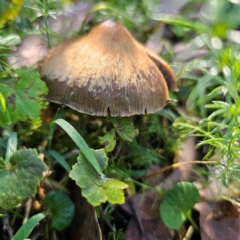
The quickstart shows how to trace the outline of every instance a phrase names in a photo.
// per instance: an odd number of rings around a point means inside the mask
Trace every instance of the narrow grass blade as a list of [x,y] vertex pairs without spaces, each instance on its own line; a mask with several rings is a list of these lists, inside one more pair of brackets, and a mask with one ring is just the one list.
[[69,170],[71,170],[69,165],[63,156],[54,150],[50,150],[49,152],[59,164],[69,172],[71,171]]
[[187,18],[185,18],[180,16],[176,16],[168,14],[164,14],[154,13],[152,17],[152,19],[164,22],[166,23],[180,26],[192,29],[200,33],[204,33],[209,32],[209,27],[204,24],[200,22],[192,21],[191,21]]
[[17,134],[15,132],[11,132],[13,133],[10,133],[8,140],[7,146],[6,159],[4,159],[8,162],[12,154],[16,151],[17,147]]
[[82,153],[90,163],[93,167],[102,177],[104,176],[102,172],[101,168],[93,153],[89,148],[87,144],[83,138],[81,136],[69,123],[62,119],[58,119],[54,121],[56,123],[63,128],[76,144],[80,149]]
[[63,117],[67,110],[66,106],[65,108],[61,108],[60,111],[59,109],[55,117],[53,122],[50,124],[50,129],[51,127],[50,132],[50,139],[52,139],[52,138],[57,126],[54,122],[54,121]]
[[22,240],[28,238],[28,237],[31,233],[34,228],[41,220],[47,216],[47,214],[40,213],[35,215],[29,219],[28,220],[28,221],[24,223],[12,239],[13,240]]
[[6,107],[6,102],[1,92],[0,93],[0,105],[4,112],[6,112],[7,108]]

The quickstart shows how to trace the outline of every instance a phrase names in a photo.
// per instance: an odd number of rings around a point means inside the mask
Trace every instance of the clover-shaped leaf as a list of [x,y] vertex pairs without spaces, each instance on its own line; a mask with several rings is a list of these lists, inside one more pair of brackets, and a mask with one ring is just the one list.
[[35,121],[39,116],[40,111],[42,107],[41,104],[43,101],[43,95],[47,94],[48,90],[45,83],[40,79],[40,75],[35,69],[31,68],[26,69],[22,68],[15,70],[18,76],[17,82],[9,81],[4,83],[0,83],[0,90],[6,102],[7,110],[5,111],[0,108],[0,124],[4,126],[8,124],[6,115],[6,111],[9,115],[10,120],[14,125],[18,120],[25,121],[29,118]]
[[70,222],[71,223],[74,216],[74,204],[68,195],[60,191],[54,191],[47,194],[47,195],[44,201],[51,211],[52,215],[52,227],[60,231],[64,229],[69,226]]
[[188,212],[192,209],[199,199],[200,197],[198,190],[194,184],[187,182],[181,182],[179,183],[178,183],[164,195],[160,208],[161,218],[168,228],[172,229],[179,230],[186,219],[187,217]]
[[6,162],[0,157],[0,207],[4,209],[10,208],[30,197],[34,196],[36,192],[36,188],[39,184],[44,172],[47,168],[43,162],[38,156],[36,150],[32,149],[22,149],[14,152],[11,156],[8,162]]
[[[128,185],[115,179],[105,178],[100,177],[96,170],[94,169],[83,155],[78,158],[78,162],[74,165],[72,170],[70,173],[71,178],[76,181],[77,185],[81,187],[82,191],[82,195],[88,200],[88,202],[94,206],[97,206],[104,202],[108,201],[113,204],[123,204],[125,199],[123,189],[127,188]],[[107,166],[108,159],[103,149],[98,150],[92,150],[96,158],[97,159],[102,170]]]

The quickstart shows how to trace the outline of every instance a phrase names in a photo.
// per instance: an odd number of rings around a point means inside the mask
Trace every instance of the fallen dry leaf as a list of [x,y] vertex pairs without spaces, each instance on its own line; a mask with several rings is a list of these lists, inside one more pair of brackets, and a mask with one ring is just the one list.
[[200,214],[200,227],[201,239],[204,240],[228,240],[226,239],[240,240],[240,218],[225,218],[220,221],[215,221],[217,220],[211,219],[207,220],[208,215],[213,211],[214,207],[214,203],[212,202],[207,203],[205,202],[201,202],[203,203],[198,203],[196,207]]
[[127,201],[122,207],[128,214],[132,216],[132,217],[125,232],[124,240],[131,240],[135,239],[144,240],[163,240],[172,239],[173,232],[168,229],[163,223],[160,218],[160,214],[159,210],[160,200],[157,193],[148,191],[144,194],[140,194],[130,198]]
[[239,218],[239,214],[238,207],[234,205],[231,202],[224,200],[217,202],[213,208],[211,213],[208,215],[206,219],[207,221],[210,220],[220,221],[226,218]]

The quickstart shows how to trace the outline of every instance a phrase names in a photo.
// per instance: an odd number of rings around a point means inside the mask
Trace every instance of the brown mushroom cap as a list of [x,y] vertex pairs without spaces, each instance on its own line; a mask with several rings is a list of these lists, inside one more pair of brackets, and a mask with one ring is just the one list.
[[39,65],[39,70],[42,77],[46,82],[49,89],[49,93],[48,97],[50,101],[66,105],[78,111],[92,115],[105,116],[109,114],[113,117],[122,117],[156,112],[163,108],[169,101],[168,90],[168,85],[173,91],[177,89],[174,75],[170,68],[163,60],[136,41],[126,29],[121,25],[112,21],[106,21],[94,28],[89,34],[82,38],[68,41],[51,49],[48,55],[43,59]]

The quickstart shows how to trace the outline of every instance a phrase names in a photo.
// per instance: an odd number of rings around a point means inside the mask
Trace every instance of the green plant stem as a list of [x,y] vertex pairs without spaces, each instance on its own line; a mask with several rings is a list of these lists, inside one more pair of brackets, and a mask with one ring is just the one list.
[[155,192],[161,193],[162,191],[154,187],[152,187],[143,183],[137,181],[132,179],[133,178],[128,178],[126,181],[132,182],[137,185],[145,189],[151,190]]
[[191,212],[190,210],[187,214],[187,218],[191,224],[194,228],[196,230],[199,232],[200,232],[200,230],[198,226],[196,224],[192,217]]
[[64,115],[68,109],[69,108],[64,107],[63,108],[59,108],[53,122],[50,124],[50,133],[48,139],[48,150],[51,150],[52,148],[52,141],[54,133],[57,127],[57,124],[55,123],[54,122],[56,120],[63,117]]
[[80,34],[82,34],[83,30],[83,26],[84,27],[89,16],[93,13],[98,12],[104,10],[112,11],[114,13],[119,16],[121,16],[125,18],[129,21],[133,23],[137,28],[141,29],[141,27],[136,24],[125,12],[123,12],[107,3],[102,2],[94,5],[94,6],[86,16],[83,22],[80,30]]
[[9,65],[4,62],[5,61],[0,60],[0,62],[3,66],[7,68],[11,71],[15,72],[13,68]]
[[[19,213],[13,208],[11,209],[12,208],[8,209],[8,213],[10,213],[16,217],[14,218],[23,219],[23,215],[22,215]],[[11,227],[13,224],[13,219],[11,219]]]
[[48,20],[47,22],[48,18],[47,20],[49,14],[48,13],[48,0],[43,0],[44,11],[43,13],[44,19],[44,23],[46,31],[47,39],[47,44],[48,48],[51,48],[50,36],[49,29]]

